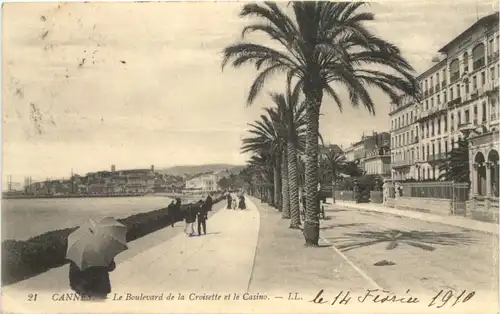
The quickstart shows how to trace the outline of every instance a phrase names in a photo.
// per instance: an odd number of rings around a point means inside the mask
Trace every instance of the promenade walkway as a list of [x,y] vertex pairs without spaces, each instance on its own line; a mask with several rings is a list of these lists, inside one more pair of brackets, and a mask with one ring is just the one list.
[[[162,293],[165,299],[171,292],[177,299],[180,292],[187,298],[194,292],[198,295],[218,293],[245,293],[248,288],[253,265],[259,227],[259,213],[252,201],[248,203],[248,210],[220,210],[208,218],[207,225],[207,235],[188,237],[182,231],[184,223],[174,228],[167,227],[138,240],[129,244],[130,249],[117,256],[117,269],[110,274],[113,292],[108,299],[95,308],[95,302],[53,301],[65,293],[71,293],[68,281],[68,265],[61,267],[2,289],[3,309],[5,313],[83,313],[103,312],[140,313],[147,307],[152,312],[156,312],[168,303],[157,302],[154,306],[148,301],[123,303],[113,301],[114,292],[125,300],[128,294],[138,297],[142,295],[158,295]],[[190,306],[194,309],[199,307],[198,302],[187,302],[179,311],[184,312]],[[37,295],[37,300],[29,302],[29,293]],[[140,251],[141,244],[150,246],[145,250]],[[159,244],[156,239],[167,239]],[[215,205],[221,209],[224,202]]]
[[[358,203],[351,201],[337,200],[335,205],[355,209],[380,212],[393,215],[402,216],[414,219],[422,220],[424,221],[449,225],[476,231],[498,235],[499,233],[499,226],[493,223],[485,222],[458,216],[445,216],[408,210],[391,208],[381,204],[367,203]],[[330,205],[326,204],[326,206],[332,206],[332,199],[330,198],[326,200]]]

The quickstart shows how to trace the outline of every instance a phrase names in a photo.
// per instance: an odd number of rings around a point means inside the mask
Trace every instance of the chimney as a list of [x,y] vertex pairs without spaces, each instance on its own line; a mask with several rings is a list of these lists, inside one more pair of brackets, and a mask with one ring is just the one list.
[[111,164],[111,172],[113,172],[113,174],[116,170],[114,163],[112,166]]

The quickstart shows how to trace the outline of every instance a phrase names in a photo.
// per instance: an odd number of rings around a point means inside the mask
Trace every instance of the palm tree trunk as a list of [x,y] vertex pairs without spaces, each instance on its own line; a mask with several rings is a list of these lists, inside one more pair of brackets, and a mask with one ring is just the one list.
[[283,219],[289,219],[290,217],[290,212],[289,191],[288,166],[287,157],[288,155],[286,149],[284,149],[283,152],[282,165],[281,169],[282,177],[282,216]]
[[306,159],[305,180],[306,204],[306,209],[304,227],[304,235],[307,246],[317,246],[319,239],[319,201],[317,188],[318,184],[318,151],[319,121],[319,111],[322,95],[318,95],[316,90],[314,90],[314,84],[307,82],[310,86],[304,86],[304,92],[307,104],[306,123],[306,142],[305,155]]
[[332,201],[333,199],[332,203],[335,203],[336,202],[335,195],[335,179],[332,179]]
[[297,152],[292,142],[287,142],[288,166],[289,201],[291,220],[289,228],[298,229],[300,224],[300,214],[299,207],[298,186],[297,163]]
[[281,203],[280,199],[281,189],[280,166],[281,160],[280,162],[280,158],[276,158],[273,176],[274,174],[274,199],[275,205],[281,212]]

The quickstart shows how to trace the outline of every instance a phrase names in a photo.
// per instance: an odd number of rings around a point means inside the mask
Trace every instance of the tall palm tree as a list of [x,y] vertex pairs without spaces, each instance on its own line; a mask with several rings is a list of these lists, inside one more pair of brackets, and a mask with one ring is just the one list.
[[257,182],[260,187],[261,195],[261,200],[267,203],[270,203],[272,196],[270,187],[273,185],[273,161],[271,155],[266,151],[262,151],[256,153],[250,157],[248,164],[254,168],[257,175]]
[[343,153],[330,148],[323,156],[321,163],[325,172],[324,175],[329,178],[330,178],[332,186],[332,194],[333,204],[336,201],[335,196],[335,186],[340,174],[344,172],[344,170],[346,163],[346,159]]
[[266,151],[271,156],[274,161],[273,172],[273,180],[274,188],[273,203],[280,209],[280,195],[282,182],[287,182],[281,180],[280,172],[284,171],[282,167],[281,161],[283,159],[282,153],[286,144],[281,136],[280,130],[275,129],[275,123],[272,118],[268,115],[261,115],[259,120],[249,124],[250,127],[248,131],[252,136],[244,138],[242,141],[242,152],[246,153],[247,152],[257,153],[262,151]]
[[298,173],[297,164],[298,152],[301,148],[301,144],[304,140],[305,130],[305,103],[298,103],[298,98],[288,90],[286,94],[272,93],[271,97],[276,105],[276,109],[267,109],[269,114],[275,122],[276,127],[280,132],[286,143],[287,169],[288,180],[284,184],[288,184],[288,190],[291,222],[290,223],[290,228],[299,229],[300,223]]
[[438,167],[441,173],[438,179],[441,179],[458,182],[470,182],[469,159],[469,143],[467,139],[459,139],[457,143],[457,147],[452,148],[448,153],[446,160]]
[[254,17],[260,20],[244,28],[242,35],[256,31],[263,32],[275,43],[272,47],[250,42],[238,43],[225,48],[222,67],[231,62],[234,68],[244,64],[253,63],[259,72],[250,89],[247,102],[251,104],[265,83],[272,75],[280,73],[285,74],[289,83],[294,77],[296,81],[296,90],[301,90],[305,97],[307,112],[305,181],[306,193],[306,214],[304,228],[304,234],[307,245],[317,246],[319,238],[318,179],[318,148],[319,116],[324,93],[330,96],[341,110],[342,104],[337,88],[341,87],[348,91],[350,103],[354,106],[363,105],[371,114],[375,113],[374,104],[367,87],[378,88],[395,102],[401,93],[415,95],[417,85],[412,68],[402,56],[399,49],[392,44],[374,35],[365,27],[364,22],[374,20],[374,14],[359,11],[364,2],[311,2],[291,2],[292,13],[288,14],[275,3],[271,2],[244,5],[240,17]]

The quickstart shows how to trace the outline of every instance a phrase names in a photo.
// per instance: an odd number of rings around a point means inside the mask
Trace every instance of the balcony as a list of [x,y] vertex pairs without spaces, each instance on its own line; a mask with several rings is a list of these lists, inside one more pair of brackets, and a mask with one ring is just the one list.
[[429,90],[429,94],[431,95],[434,94],[434,87],[431,87]]
[[454,73],[450,76],[450,84],[451,84],[457,81],[457,79],[458,81],[460,77],[460,73],[458,72]]
[[460,104],[462,101],[461,97],[458,97],[454,99],[449,101],[448,104],[448,106],[452,106],[458,104]]
[[435,84],[435,88],[434,86],[436,92],[439,92],[440,90],[440,86],[438,83],[436,86]]
[[489,55],[488,54],[487,60],[488,58],[488,64],[495,62],[497,59],[498,61],[499,55],[499,51],[495,51],[497,52],[494,52]]
[[447,154],[445,153],[436,153],[438,154],[429,155],[428,158],[429,161],[438,161],[445,160],[447,158]]
[[407,167],[411,165],[412,163],[411,161],[407,159],[402,159],[404,160],[396,160],[391,162],[391,164],[392,168],[401,167]]
[[446,86],[446,80],[443,80],[441,83],[441,87],[443,90]]
[[429,92],[426,90],[426,92],[425,90],[423,94],[425,99],[426,98],[429,96]]
[[485,58],[480,58],[480,59],[473,62],[473,70],[476,71],[485,66]]
[[495,79],[487,83],[485,87],[485,91],[488,92],[489,92],[493,91],[498,90],[499,84],[498,80]]

